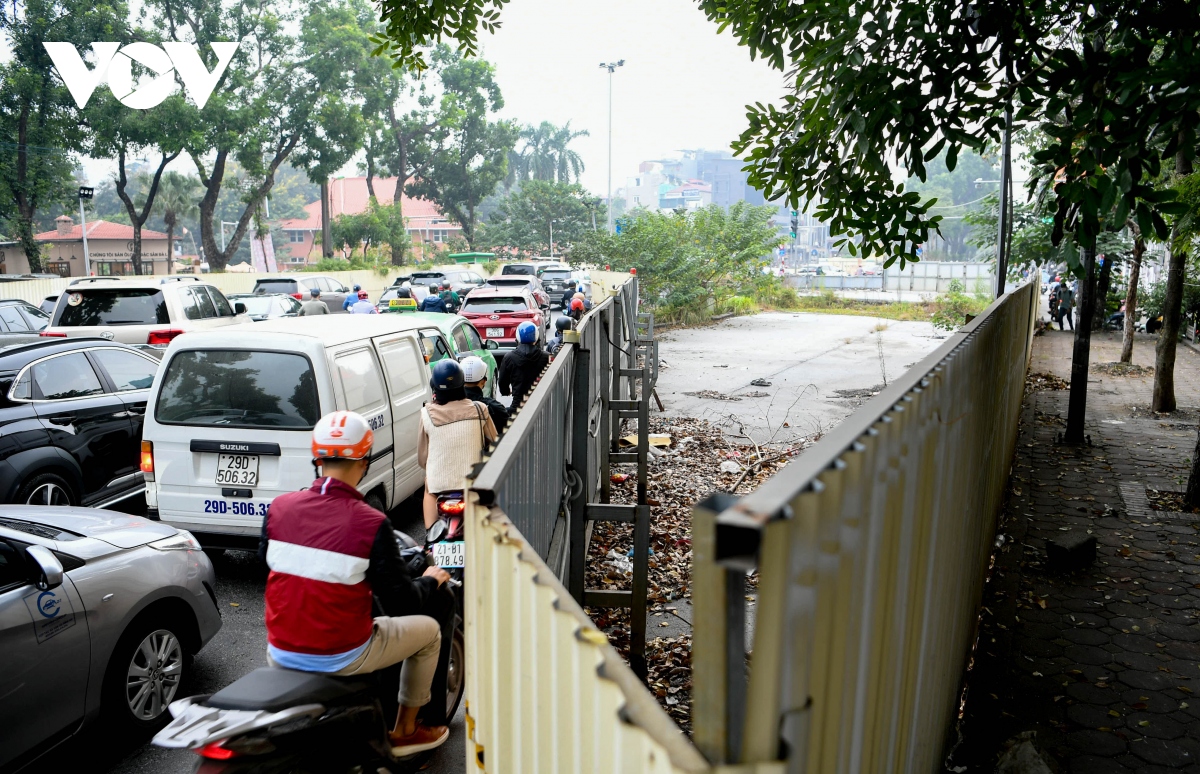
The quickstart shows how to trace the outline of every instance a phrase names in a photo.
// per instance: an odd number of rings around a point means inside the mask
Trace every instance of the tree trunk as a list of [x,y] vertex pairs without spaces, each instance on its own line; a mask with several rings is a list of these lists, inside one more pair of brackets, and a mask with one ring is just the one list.
[[1153,392],[1151,409],[1156,412],[1170,412],[1175,410],[1177,406],[1174,391],[1173,373],[1181,320],[1181,311],[1186,251],[1177,249],[1170,255],[1168,273],[1162,312],[1163,316],[1163,324],[1156,347],[1156,357]]
[[1135,238],[1133,256],[1130,264],[1129,281],[1125,304],[1125,312],[1122,347],[1120,362],[1131,364],[1135,329],[1137,317],[1137,295],[1141,264],[1145,248],[1145,243],[1139,233]]
[[322,230],[322,258],[333,258],[331,212],[330,191],[328,179],[321,182],[321,208]]
[[16,220],[17,230],[17,237],[25,254],[30,273],[43,273],[43,266],[40,251],[40,245],[34,237],[33,224],[32,218],[23,215]]
[[174,274],[173,241],[173,237],[174,221],[167,222],[167,261],[166,274]]
[[[1163,324],[1157,344],[1153,394],[1151,409],[1156,412],[1173,412],[1177,406],[1174,392],[1174,368],[1177,344],[1181,325],[1183,288],[1187,254],[1185,246],[1181,246],[1170,255],[1167,282],[1163,307]],[[1180,151],[1176,158],[1176,174],[1182,176],[1192,174],[1192,162]],[[1178,234],[1172,232],[1170,244],[1176,245]]]
[[1110,285],[1115,257],[1106,254],[1102,269],[1099,276],[1091,325],[1093,331],[1101,331],[1107,318],[1107,296]]
[[214,228],[214,219],[229,150],[217,150],[210,175],[205,175],[202,159],[193,152],[191,156],[200,174],[200,180],[207,190],[199,205],[202,246],[211,271],[224,272],[230,258],[235,254],[248,229],[252,217],[273,186],[275,174],[297,145],[300,136],[296,133],[292,135],[279,147],[268,166],[263,181],[256,187],[250,190],[244,200],[245,207],[224,250],[218,248]]
[[34,227],[37,201],[27,196],[28,160],[29,151],[27,146],[28,124],[30,109],[29,103],[26,99],[22,104],[21,114],[18,124],[18,135],[16,179],[17,183],[15,194],[19,217],[17,223],[18,239],[21,243],[31,273],[40,273],[44,272],[39,244],[34,237]]
[[1080,253],[1085,269],[1085,277],[1081,284],[1078,302],[1080,307],[1079,322],[1075,326],[1067,424],[1065,440],[1070,443],[1082,443],[1085,439],[1085,418],[1090,350],[1091,326],[1081,322],[1090,320],[1094,310],[1096,276],[1095,269],[1094,248],[1081,248]]
[[1200,507],[1200,432],[1198,432],[1196,444],[1192,454],[1191,465],[1191,469],[1185,495],[1185,500],[1187,504],[1193,507]]
[[128,182],[125,163],[125,148],[121,147],[118,152],[118,176],[116,182],[116,191],[130,218],[133,230],[133,243],[131,258],[135,276],[144,275],[141,258],[142,250],[142,227],[148,219],[151,212],[161,178],[166,166],[178,156],[179,152],[169,155],[164,153],[149,188],[145,193],[145,200],[140,215],[127,190]]

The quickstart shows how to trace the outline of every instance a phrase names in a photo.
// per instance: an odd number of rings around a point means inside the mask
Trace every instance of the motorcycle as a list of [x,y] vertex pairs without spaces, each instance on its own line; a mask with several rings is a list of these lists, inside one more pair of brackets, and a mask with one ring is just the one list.
[[[153,744],[163,747],[191,749],[202,758],[196,771],[206,774],[227,774],[407,770],[430,753],[399,759],[393,756],[387,734],[398,709],[397,690],[401,663],[366,675],[339,677],[274,667],[258,668],[216,693],[179,699],[168,707],[173,720],[153,737]],[[429,724],[449,724],[459,708],[465,689],[465,647],[462,588],[462,506],[458,508],[457,534],[450,515],[434,524],[423,546],[401,531],[395,533],[401,556],[415,578],[439,559],[459,559],[447,570],[452,576],[447,584],[454,598],[453,626],[443,625],[443,641],[450,627],[449,644],[444,644],[434,684],[435,698],[421,710],[421,718]],[[457,541],[458,548],[436,548]]]

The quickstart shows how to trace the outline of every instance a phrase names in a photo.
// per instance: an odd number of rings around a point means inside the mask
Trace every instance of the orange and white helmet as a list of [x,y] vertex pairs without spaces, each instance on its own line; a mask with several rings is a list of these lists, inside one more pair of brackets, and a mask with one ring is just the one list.
[[332,458],[358,460],[366,458],[370,453],[374,439],[373,430],[362,415],[351,411],[336,411],[322,417],[315,425],[312,436],[312,452],[314,459],[327,459]]

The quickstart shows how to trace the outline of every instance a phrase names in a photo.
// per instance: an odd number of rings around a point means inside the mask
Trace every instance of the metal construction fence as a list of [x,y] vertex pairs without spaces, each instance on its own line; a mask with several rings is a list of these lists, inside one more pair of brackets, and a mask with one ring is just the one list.
[[909,263],[903,268],[896,264],[883,270],[881,274],[854,276],[803,274],[786,276],[786,285],[801,290],[843,290],[910,291],[934,294],[947,292],[954,281],[962,283],[965,292],[972,293],[980,289],[985,293],[990,292],[994,284],[994,265],[986,263],[945,262],[923,261],[916,263]]
[[[972,642],[998,512],[1011,458],[1038,299],[1037,285],[1024,285],[1005,296],[751,495],[714,497],[696,507],[693,523],[693,711],[695,747],[686,739],[579,606],[583,564],[573,549],[583,544],[579,503],[606,502],[605,466],[616,456],[608,423],[619,422],[638,381],[644,397],[649,366],[637,353],[650,353],[639,330],[635,282],[628,282],[595,308],[578,336],[553,362],[500,443],[468,484],[466,578],[468,769],[504,774],[512,772],[938,772]],[[745,571],[759,570],[759,594],[750,669],[745,644]],[[525,476],[548,479],[544,492],[531,482]],[[548,436],[571,433],[562,445]]]
[[[978,611],[1013,451],[1039,298],[1037,283],[1027,284],[1006,295],[754,492],[738,500],[714,498],[693,510],[693,662],[695,742],[710,760],[753,763],[783,760],[789,772],[939,772],[963,677],[975,638]],[[745,681],[744,572],[752,566],[759,571],[752,666]]]

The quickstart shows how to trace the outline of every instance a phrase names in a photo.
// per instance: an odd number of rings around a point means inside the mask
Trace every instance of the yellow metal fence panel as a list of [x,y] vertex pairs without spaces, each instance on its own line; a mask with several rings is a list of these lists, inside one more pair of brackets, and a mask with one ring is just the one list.
[[[714,519],[697,521],[696,546],[733,537],[730,545],[747,546],[746,532],[758,531],[759,600],[740,755],[746,765],[782,761],[791,772],[938,772],[970,648],[1016,434],[1038,294],[1037,284],[1028,284],[1003,297],[935,352],[780,473]],[[695,584],[696,640],[702,641],[713,618],[724,614],[708,585]],[[712,702],[696,705],[697,738],[711,754],[721,749],[723,718],[699,715],[712,709]],[[711,650],[696,648],[693,663],[699,695],[711,690],[700,682],[715,679]],[[716,546],[696,553],[696,562],[708,563],[717,555],[731,568],[736,561]],[[710,571],[697,566],[697,578]]]
[[498,508],[481,506],[472,492],[466,514],[466,620],[468,745],[467,770],[502,774],[643,772],[657,774],[709,771],[708,766],[552,573]]

